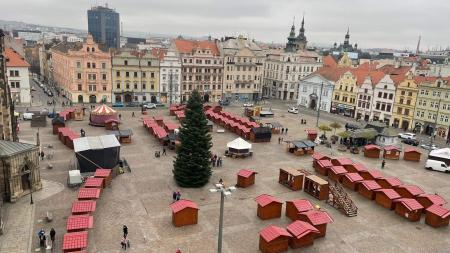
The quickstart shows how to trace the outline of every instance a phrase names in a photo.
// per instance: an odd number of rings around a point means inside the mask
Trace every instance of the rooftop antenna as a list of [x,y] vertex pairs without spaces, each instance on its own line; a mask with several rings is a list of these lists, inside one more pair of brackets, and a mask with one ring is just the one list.
[[417,46],[416,51],[416,55],[420,54],[419,53],[421,39],[421,35],[419,35]]

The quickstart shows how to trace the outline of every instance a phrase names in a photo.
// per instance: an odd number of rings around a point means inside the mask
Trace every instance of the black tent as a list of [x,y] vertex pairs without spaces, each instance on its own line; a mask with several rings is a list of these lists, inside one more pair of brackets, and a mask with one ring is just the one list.
[[102,168],[111,169],[115,167],[119,162],[120,156],[120,144],[115,136],[116,135],[105,135],[101,136],[97,136],[87,137],[78,138],[74,140],[74,149],[81,173],[90,172],[94,172],[98,167]]
[[250,136],[250,140],[254,142],[270,142],[272,134],[271,128],[269,127],[255,127],[251,129]]

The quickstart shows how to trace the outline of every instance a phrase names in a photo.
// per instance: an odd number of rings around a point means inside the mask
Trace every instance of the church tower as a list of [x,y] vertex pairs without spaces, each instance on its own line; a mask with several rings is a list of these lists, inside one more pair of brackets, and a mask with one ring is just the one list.
[[304,21],[304,17],[302,18],[301,27],[299,31],[299,34],[296,39],[297,49],[298,50],[304,50],[306,49],[307,41],[305,34]]
[[350,38],[349,31],[349,27],[347,30],[347,33],[346,33],[343,47],[344,51],[348,51],[348,50],[350,46],[349,39]]
[[289,36],[287,39],[288,39],[288,41],[286,45],[285,50],[287,52],[295,52],[296,50],[296,40],[295,27],[294,22],[293,22]]

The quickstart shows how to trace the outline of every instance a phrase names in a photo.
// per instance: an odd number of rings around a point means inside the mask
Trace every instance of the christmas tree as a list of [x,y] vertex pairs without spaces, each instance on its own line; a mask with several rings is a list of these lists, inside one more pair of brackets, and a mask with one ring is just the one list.
[[211,156],[210,149],[212,146],[211,137],[208,130],[206,117],[203,111],[203,106],[200,95],[195,89],[192,93],[187,105],[185,113],[185,118],[182,123],[182,126],[179,133],[179,137],[181,144],[178,149],[173,171],[174,177],[178,185],[182,187],[201,187],[208,183],[211,173],[211,164],[210,160]]

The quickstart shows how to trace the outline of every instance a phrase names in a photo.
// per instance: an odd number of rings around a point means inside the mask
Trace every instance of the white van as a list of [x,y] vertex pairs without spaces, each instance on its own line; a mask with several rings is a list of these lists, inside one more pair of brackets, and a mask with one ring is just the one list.
[[446,165],[446,163],[442,161],[440,161],[428,159],[425,165],[425,168],[429,170],[441,171],[442,172],[450,172],[450,167]]

